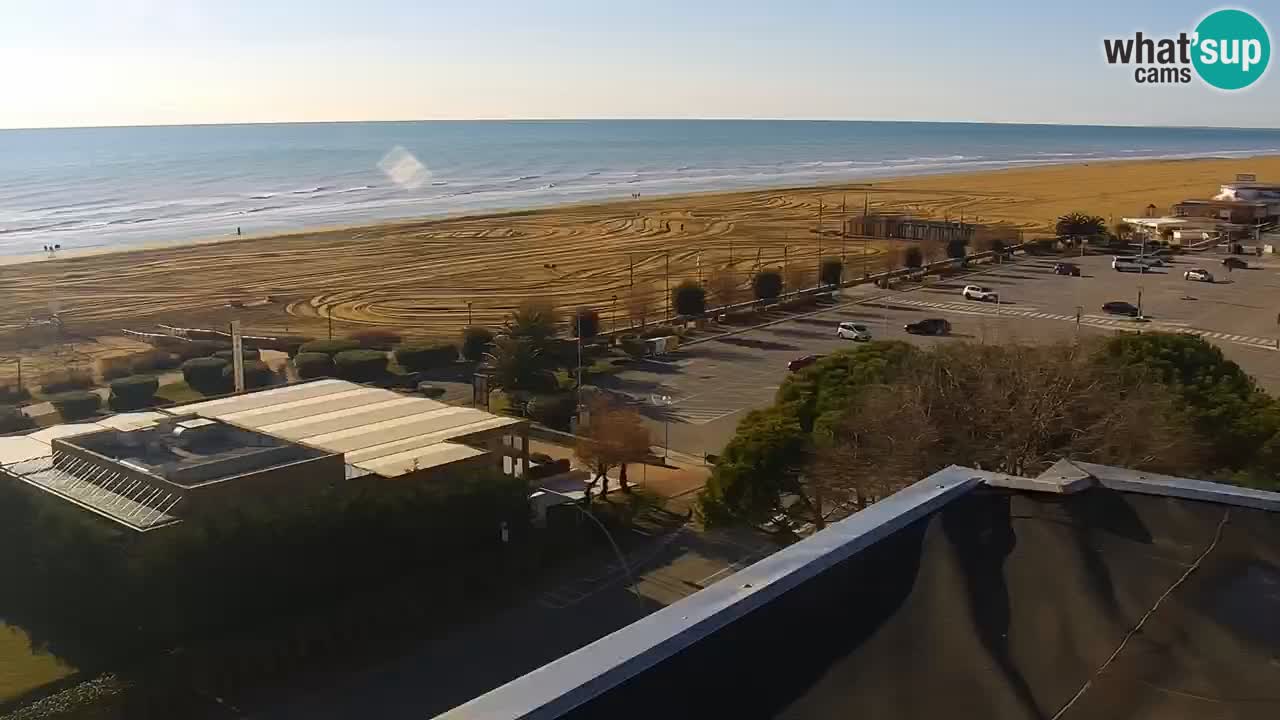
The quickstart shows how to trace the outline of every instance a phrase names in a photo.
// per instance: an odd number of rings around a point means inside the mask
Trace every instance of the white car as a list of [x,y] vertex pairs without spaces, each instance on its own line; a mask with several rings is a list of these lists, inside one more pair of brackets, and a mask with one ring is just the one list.
[[1199,281],[1213,283],[1214,279],[1211,273],[1202,268],[1195,268],[1184,272],[1184,280],[1195,281]]
[[837,332],[837,337],[844,339],[849,339],[857,341],[869,341],[873,338],[868,328],[864,325],[851,322],[842,322],[838,325]]
[[1000,299],[998,292],[985,287],[974,285],[967,285],[962,292],[964,298],[972,300],[996,302]]

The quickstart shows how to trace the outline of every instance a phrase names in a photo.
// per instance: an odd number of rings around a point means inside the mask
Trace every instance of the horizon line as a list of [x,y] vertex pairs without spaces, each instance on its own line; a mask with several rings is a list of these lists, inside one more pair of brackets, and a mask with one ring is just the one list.
[[366,120],[306,120],[131,124],[24,126],[0,127],[0,132],[14,131],[63,130],[92,130],[146,128],[181,128],[351,124],[405,124],[428,123],[553,123],[596,122],[785,122],[808,123],[877,123],[987,125],[1152,129],[1270,131],[1280,132],[1280,127],[1204,125],[1143,125],[1100,123],[1064,123],[1021,121],[880,119],[838,118],[697,117],[684,118],[674,117],[558,117],[496,118],[438,118]]

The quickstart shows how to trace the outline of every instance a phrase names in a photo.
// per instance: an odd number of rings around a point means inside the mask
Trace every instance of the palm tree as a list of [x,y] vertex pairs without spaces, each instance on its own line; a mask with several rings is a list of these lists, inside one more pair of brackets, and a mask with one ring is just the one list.
[[542,391],[556,383],[548,361],[541,348],[529,339],[520,337],[500,337],[494,341],[490,351],[485,353],[485,361],[490,371],[493,385],[508,392],[527,391],[531,392]]
[[1106,224],[1105,219],[1099,216],[1094,216],[1079,212],[1073,212],[1059,217],[1055,225],[1055,232],[1060,237],[1070,237],[1074,242],[1076,238],[1089,238],[1103,235],[1106,231]]
[[520,304],[516,310],[511,313],[505,324],[508,335],[514,338],[527,339],[540,348],[544,346],[545,342],[557,334],[557,319],[553,306],[548,302],[540,300],[526,300]]

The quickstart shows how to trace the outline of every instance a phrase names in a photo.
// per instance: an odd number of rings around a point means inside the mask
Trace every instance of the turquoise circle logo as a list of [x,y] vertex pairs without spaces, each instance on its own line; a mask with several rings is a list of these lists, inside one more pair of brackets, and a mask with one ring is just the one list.
[[1196,28],[1196,47],[1192,60],[1198,74],[1209,85],[1222,90],[1238,90],[1250,86],[1264,74],[1270,58],[1270,41],[1266,29],[1258,19],[1243,10],[1225,9],[1213,12],[1204,18]]

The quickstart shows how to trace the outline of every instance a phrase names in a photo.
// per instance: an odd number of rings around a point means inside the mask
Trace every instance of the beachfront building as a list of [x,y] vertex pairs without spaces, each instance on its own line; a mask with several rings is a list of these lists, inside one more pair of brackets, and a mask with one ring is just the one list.
[[1280,184],[1262,183],[1254,181],[1223,183],[1220,187],[1219,193],[1215,196],[1214,200],[1262,201],[1274,204],[1280,204]]
[[60,425],[24,435],[0,437],[0,482],[9,482],[141,534],[173,526],[194,515],[214,514],[232,506],[283,497],[299,498],[346,482],[444,484],[476,470],[495,470],[522,477],[528,467],[528,422],[329,378],[147,412],[118,414],[93,422]]
[[1157,217],[1123,217],[1123,221],[1133,227],[1139,241],[1144,236],[1148,242],[1163,241],[1175,246],[1195,246],[1224,241],[1230,236],[1249,231],[1251,226],[1232,223],[1208,217],[1169,216]]

